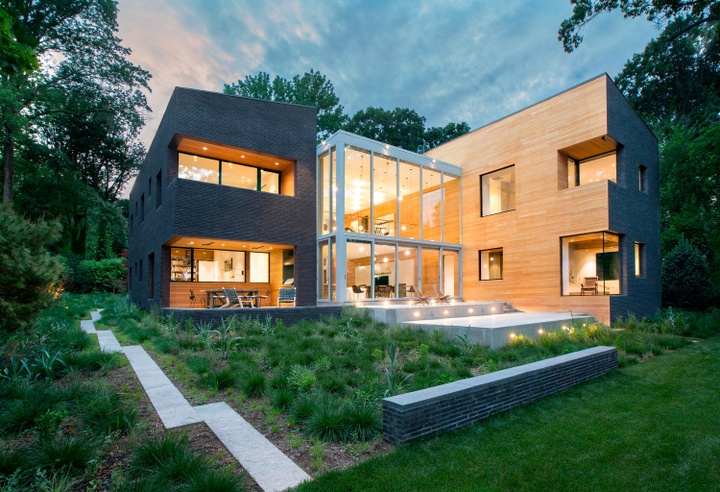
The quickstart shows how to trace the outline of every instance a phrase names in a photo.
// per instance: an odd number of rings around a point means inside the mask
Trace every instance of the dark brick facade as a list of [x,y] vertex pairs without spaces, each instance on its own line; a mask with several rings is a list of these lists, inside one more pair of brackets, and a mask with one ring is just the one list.
[[[617,153],[618,163],[617,183],[609,183],[609,230],[623,233],[621,240],[622,264],[628,266],[622,273],[623,294],[610,296],[611,319],[627,317],[630,312],[639,317],[652,316],[661,305],[660,256],[659,173],[657,140],[613,83],[608,78],[608,134],[622,144]],[[640,278],[634,275],[634,242],[644,243],[645,255]],[[644,191],[640,190],[638,172],[639,165],[644,167]]]
[[[154,303],[166,308],[169,304],[170,282],[170,250],[166,243],[176,236],[205,237],[217,240],[238,240],[295,245],[295,279],[298,305],[311,306],[316,304],[316,108],[268,101],[177,87],[172,96],[130,195],[130,210],[129,265],[132,270],[130,294],[133,301],[145,308]],[[177,179],[178,171],[176,143],[181,136],[205,142],[245,149],[294,161],[294,196],[279,195],[194,181]],[[147,275],[150,270],[154,275],[150,294]],[[148,259],[154,260],[154,268],[148,269]]]
[[393,444],[406,444],[416,439],[463,427],[492,415],[536,400],[605,374],[617,368],[617,349],[613,347],[596,347],[589,349],[537,362],[431,388],[384,399],[382,403],[383,409],[383,429],[384,439]]

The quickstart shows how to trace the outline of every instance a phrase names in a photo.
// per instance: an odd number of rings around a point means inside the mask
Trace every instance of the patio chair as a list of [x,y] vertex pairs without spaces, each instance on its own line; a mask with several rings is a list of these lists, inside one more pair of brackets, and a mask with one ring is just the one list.
[[437,300],[438,300],[438,304],[443,304],[441,303],[449,304],[449,298],[452,296],[448,295],[444,295],[441,290],[440,292],[434,284],[433,288],[436,294]]
[[239,296],[235,288],[223,288],[226,300],[224,304],[220,308],[227,308],[235,306],[240,308],[245,307],[253,307],[251,299],[245,297]]
[[190,302],[190,308],[194,308],[194,306],[196,302],[196,297],[193,290],[191,288],[190,291],[190,298],[189,296]]
[[283,303],[291,303],[294,307],[296,304],[296,287],[291,287],[289,288],[280,288],[279,291],[278,302],[278,306],[282,306]]
[[271,291],[270,289],[266,289],[263,294],[258,293],[258,306],[259,308],[261,301],[265,306],[269,306],[270,301]]
[[409,291],[414,292],[414,293],[417,298],[417,299],[413,304],[413,305],[417,305],[422,304],[429,305],[429,301],[431,298],[431,296],[426,295],[413,286],[411,286],[411,290]]
[[357,299],[364,298],[366,297],[365,292],[366,291],[357,285],[352,285],[353,298]]
[[581,295],[585,295],[586,292],[588,292],[592,295],[598,295],[598,277],[596,276],[594,277],[584,277],[584,283],[581,284]]

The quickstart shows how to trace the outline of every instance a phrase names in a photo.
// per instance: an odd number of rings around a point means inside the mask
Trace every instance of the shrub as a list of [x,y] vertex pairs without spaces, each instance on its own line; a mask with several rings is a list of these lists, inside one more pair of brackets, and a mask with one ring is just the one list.
[[240,384],[241,389],[248,397],[255,398],[262,396],[266,385],[266,379],[263,373],[257,370],[249,370],[243,374]]
[[108,258],[100,260],[82,260],[77,266],[74,277],[74,282],[73,289],[79,292],[104,291],[115,293],[124,292],[126,288],[127,268],[126,262],[124,258]]
[[118,430],[124,433],[128,432],[137,424],[137,414],[136,409],[126,408],[118,395],[105,391],[100,391],[93,399],[89,401],[87,405],[83,405],[84,415],[84,421],[100,433],[104,433],[108,434]]
[[59,239],[60,223],[42,221],[32,222],[17,215],[7,206],[1,206],[0,211],[0,330],[15,331],[36,317],[39,311],[50,304],[59,290],[63,268],[61,260],[47,252],[47,247]]
[[30,460],[35,467],[49,469],[75,468],[81,470],[87,467],[94,455],[96,444],[94,443],[85,436],[62,436],[52,440],[41,440],[33,451]]
[[375,402],[370,402],[356,399],[346,403],[343,407],[343,417],[346,435],[354,440],[367,441],[374,439],[382,431],[382,419],[379,404]]
[[346,421],[341,405],[335,398],[326,398],[317,402],[313,412],[308,419],[306,425],[307,432],[312,436],[329,441],[341,442],[346,440],[348,436]]
[[209,370],[205,376],[200,379],[201,384],[217,391],[233,387],[237,381],[237,375],[232,369],[226,368]]
[[698,249],[682,237],[674,249],[662,259],[662,295],[663,305],[693,310],[699,310],[706,309],[713,302],[715,295],[710,275],[710,270],[705,256]]

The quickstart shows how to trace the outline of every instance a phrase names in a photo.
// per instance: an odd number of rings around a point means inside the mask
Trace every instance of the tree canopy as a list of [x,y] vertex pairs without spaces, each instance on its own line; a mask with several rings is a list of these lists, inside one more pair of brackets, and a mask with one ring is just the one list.
[[233,94],[261,99],[309,105],[318,107],[318,142],[341,129],[416,152],[422,152],[468,132],[470,128],[467,123],[449,123],[443,127],[425,128],[425,118],[408,108],[396,108],[392,110],[370,107],[358,111],[351,118],[343,113],[344,109],[334,91],[333,85],[327,77],[312,69],[301,76],[297,75],[289,80],[279,76],[272,79],[268,73],[260,71],[256,76],[249,75],[235,83],[224,85],[223,92],[227,94]]
[[296,75],[290,80],[277,76],[271,81],[270,76],[267,72],[259,72],[257,76],[249,75],[243,79],[231,84],[225,84],[223,88],[224,93],[275,101],[292,103],[313,106],[317,108],[318,140],[322,140],[342,127],[345,117],[339,98],[335,95],[333,85],[327,77],[312,69],[302,76]]

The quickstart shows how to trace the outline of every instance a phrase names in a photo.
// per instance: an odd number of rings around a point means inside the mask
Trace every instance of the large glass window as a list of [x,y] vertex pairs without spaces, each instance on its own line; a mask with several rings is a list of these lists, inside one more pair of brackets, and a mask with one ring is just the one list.
[[621,284],[622,268],[620,250],[620,239],[617,234],[604,232],[562,238],[563,295],[596,295],[621,294]]
[[319,198],[319,212],[318,235],[324,235],[330,233],[330,195],[331,191],[330,184],[330,165],[329,152],[326,152],[318,157],[318,172],[320,173],[319,180],[321,184],[321,188]]
[[270,256],[269,253],[249,252],[249,282],[269,283],[269,260]]
[[616,152],[612,152],[581,160],[575,160],[568,157],[568,187],[573,187],[607,180],[616,182]]
[[422,247],[422,257],[421,272],[422,282],[421,291],[426,294],[434,295],[433,287],[436,287],[440,285],[440,268],[439,249]]
[[346,147],[345,152],[345,214],[344,227],[346,232],[367,233],[371,232],[369,222],[370,212],[371,156],[370,152],[353,147]]
[[503,280],[503,248],[494,248],[496,249],[482,250],[479,253],[480,269],[480,280]]
[[318,260],[318,298],[328,300],[329,267],[328,263],[329,257],[328,240],[319,243]]
[[442,198],[441,173],[424,167],[422,176],[423,186],[422,204],[423,222],[423,239],[433,241],[442,241]]
[[443,178],[444,198],[444,242],[455,243],[461,243],[460,232],[460,178],[449,175],[446,173]]
[[398,249],[398,261],[397,272],[398,288],[396,297],[402,298],[409,297],[413,297],[413,292],[409,291],[411,287],[417,287],[418,281],[418,251],[417,247],[405,246],[400,245]]
[[374,272],[375,298],[390,298],[395,297],[396,264],[395,257],[396,246],[392,244],[375,244]]
[[259,191],[276,194],[280,194],[280,174],[274,171],[270,171],[252,166],[187,154],[178,152],[178,174],[179,178]]
[[372,273],[371,248],[371,243],[369,242],[348,240],[346,244],[346,272],[347,290],[346,299],[363,299],[371,297]]
[[201,282],[206,281],[214,281],[245,282],[245,252],[240,252],[216,250],[194,249],[194,259],[197,276],[197,280]]
[[420,167],[406,162],[400,161],[400,182],[399,197],[400,205],[399,236],[405,238],[416,239],[420,239]]
[[180,248],[171,248],[171,281],[197,281],[197,277],[193,267],[192,253],[192,249]]
[[374,215],[374,228],[373,233],[377,235],[392,236],[396,236],[397,180],[397,163],[396,159],[387,158],[381,155],[375,154],[374,159],[374,189],[373,193]]
[[219,184],[219,161],[215,159],[210,159],[198,156],[182,153],[178,153],[178,177],[184,179]]
[[481,185],[482,217],[515,209],[515,165],[480,176]]
[[443,294],[455,297],[460,295],[460,269],[459,252],[455,251],[443,250],[443,285],[442,290]]

